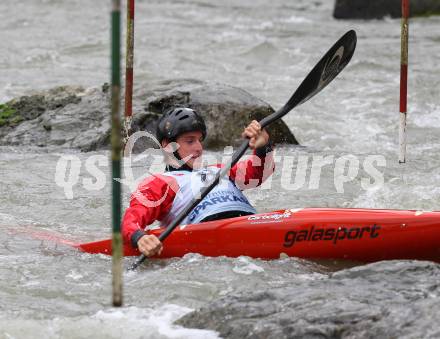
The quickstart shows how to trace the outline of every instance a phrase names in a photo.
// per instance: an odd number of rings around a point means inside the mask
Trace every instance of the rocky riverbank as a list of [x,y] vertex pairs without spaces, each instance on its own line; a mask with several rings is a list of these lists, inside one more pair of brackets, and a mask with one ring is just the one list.
[[[78,86],[62,86],[20,97],[0,105],[0,145],[47,146],[56,146],[90,151],[109,147],[110,125],[110,99],[109,86],[105,84],[100,88],[85,88]],[[131,123],[131,133],[142,130],[154,133],[159,118],[164,111],[170,107],[177,105],[190,107],[200,112],[205,118],[209,133],[205,143],[207,148],[216,149],[229,145],[238,145],[241,139],[241,132],[244,126],[253,119],[259,120],[274,111],[270,105],[239,88],[217,83],[208,83],[196,80],[170,80],[142,86],[135,93],[133,99],[133,119]],[[276,143],[298,144],[295,138],[283,120],[272,124],[268,129],[272,139]],[[148,141],[140,139],[136,143],[136,149],[145,147]]]
[[386,261],[352,268],[336,272],[328,276],[322,275],[320,279],[298,279],[289,286],[285,286],[244,293],[231,294],[212,302],[198,310],[183,317],[177,322],[185,327],[216,330],[223,338],[389,338],[437,338],[440,334],[438,326],[440,308],[436,298],[440,290],[438,282],[440,271],[439,266],[434,263],[418,261]]

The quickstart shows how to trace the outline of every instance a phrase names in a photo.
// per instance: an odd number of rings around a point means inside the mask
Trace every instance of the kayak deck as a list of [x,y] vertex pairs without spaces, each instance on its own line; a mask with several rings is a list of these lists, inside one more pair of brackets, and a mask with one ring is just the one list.
[[[397,259],[410,259],[440,261],[440,212],[429,212],[397,210],[327,208],[306,208],[302,209],[280,210],[274,212],[208,222],[200,224],[178,226],[166,240],[160,258],[181,257],[188,253],[197,253],[207,256],[225,256],[232,257],[245,256],[264,259],[276,259],[284,255],[309,259],[342,259],[366,262]],[[81,252],[111,254],[111,239],[75,245]],[[139,251],[128,245],[124,245],[124,256],[140,255]],[[158,236],[163,230],[158,229],[149,232]]]

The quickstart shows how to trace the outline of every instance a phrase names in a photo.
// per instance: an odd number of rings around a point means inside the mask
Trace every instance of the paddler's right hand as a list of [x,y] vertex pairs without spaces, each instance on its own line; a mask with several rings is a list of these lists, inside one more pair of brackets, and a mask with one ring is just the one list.
[[137,243],[139,251],[143,254],[148,257],[155,255],[160,255],[162,251],[163,247],[163,246],[159,239],[154,235],[145,235],[141,237]]

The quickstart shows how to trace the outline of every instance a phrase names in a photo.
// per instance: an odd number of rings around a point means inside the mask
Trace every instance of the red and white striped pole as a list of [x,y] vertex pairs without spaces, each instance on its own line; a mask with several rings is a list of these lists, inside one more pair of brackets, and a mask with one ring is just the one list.
[[402,0],[402,10],[401,33],[401,61],[400,84],[400,116],[399,139],[399,163],[406,163],[406,129],[407,107],[407,87],[408,65],[408,46],[409,24],[409,0]]
[[127,0],[127,15],[126,50],[126,59],[125,100],[125,113],[124,126],[125,136],[124,145],[128,140],[132,117],[132,107],[133,85],[133,71],[134,49],[134,20],[135,4],[135,0]]

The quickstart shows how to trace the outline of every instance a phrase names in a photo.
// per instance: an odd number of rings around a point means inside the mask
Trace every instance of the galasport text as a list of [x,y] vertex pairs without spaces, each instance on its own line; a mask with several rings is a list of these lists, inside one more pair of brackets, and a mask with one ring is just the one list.
[[366,237],[375,238],[379,237],[381,227],[377,225],[372,226],[354,227],[344,227],[340,226],[333,228],[316,228],[313,225],[309,230],[291,231],[286,232],[284,239],[284,247],[292,247],[295,243],[305,241],[331,241],[335,244],[339,241],[361,239]]

